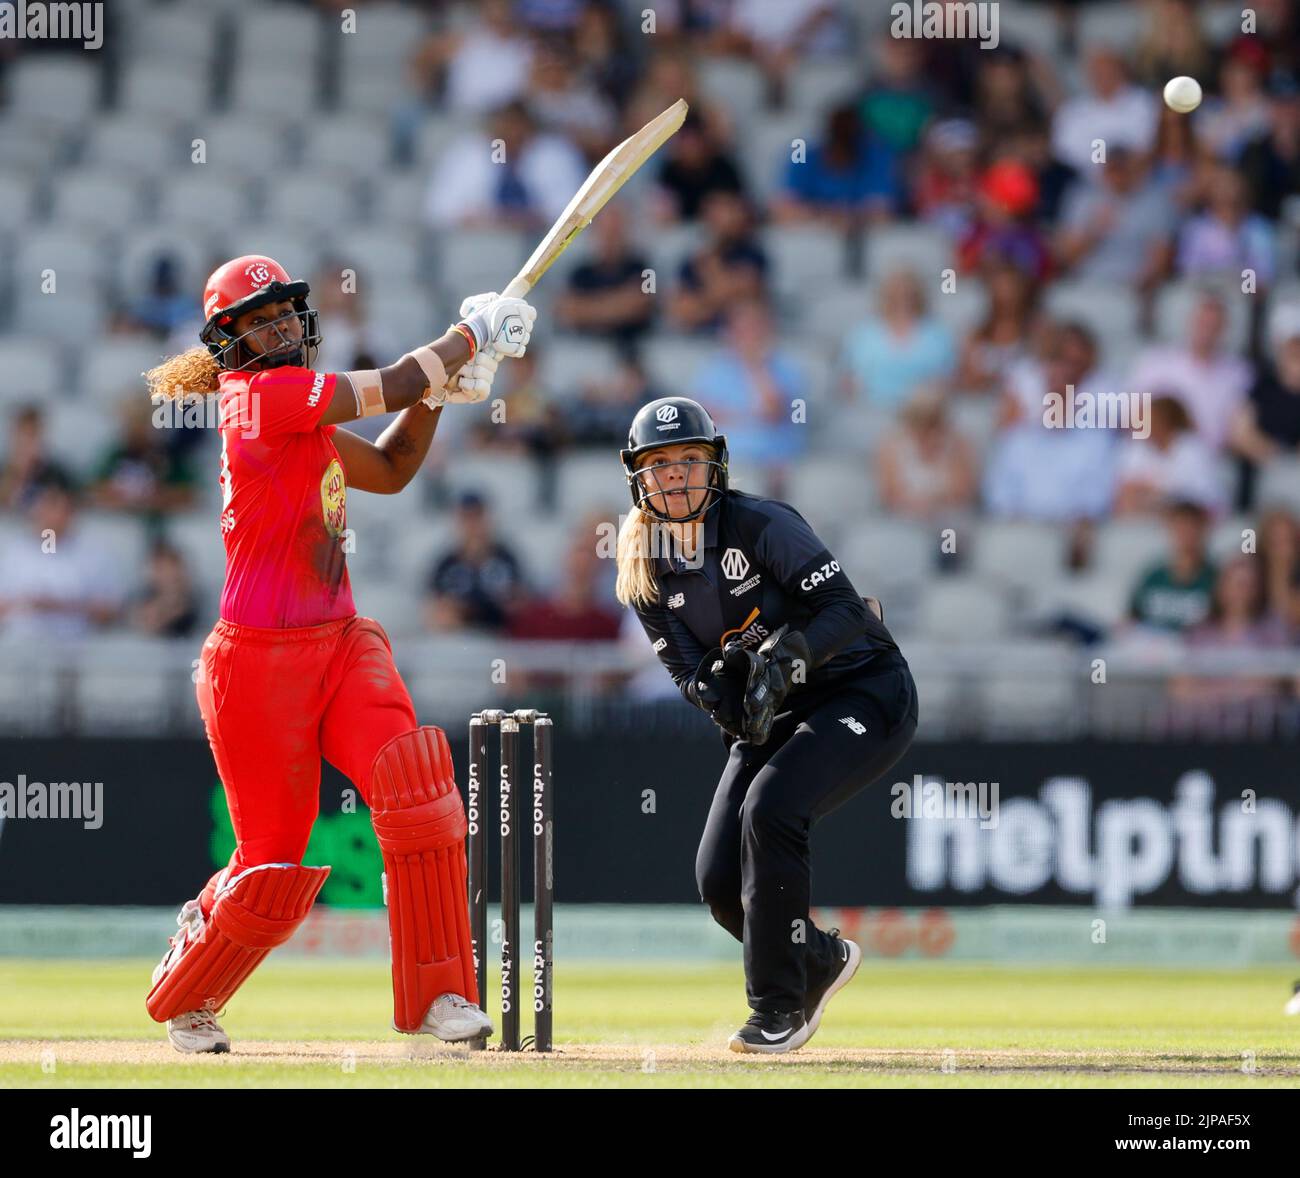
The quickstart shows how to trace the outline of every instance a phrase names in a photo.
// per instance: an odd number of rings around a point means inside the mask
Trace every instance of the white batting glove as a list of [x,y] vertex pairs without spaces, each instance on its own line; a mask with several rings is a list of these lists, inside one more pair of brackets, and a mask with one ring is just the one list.
[[432,409],[444,404],[471,403],[482,401],[488,397],[499,363],[499,359],[494,349],[490,347],[476,353],[472,361],[462,366],[455,375],[449,377],[442,389],[428,389],[422,401]]
[[499,357],[520,357],[526,352],[537,310],[522,299],[501,297],[491,292],[486,295],[471,296],[461,306],[462,324],[473,334],[477,349],[493,348]]

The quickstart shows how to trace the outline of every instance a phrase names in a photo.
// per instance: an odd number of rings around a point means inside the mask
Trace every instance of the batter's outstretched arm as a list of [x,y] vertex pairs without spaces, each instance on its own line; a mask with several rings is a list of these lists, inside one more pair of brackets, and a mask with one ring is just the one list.
[[[392,365],[372,373],[340,373],[331,402],[321,420],[322,425],[338,424],[377,412],[396,412],[416,405],[430,386],[430,378],[413,354],[407,354]],[[463,332],[452,329],[427,346],[441,362],[447,375],[452,374],[470,358],[470,345]],[[377,392],[382,398],[377,408],[372,398]]]

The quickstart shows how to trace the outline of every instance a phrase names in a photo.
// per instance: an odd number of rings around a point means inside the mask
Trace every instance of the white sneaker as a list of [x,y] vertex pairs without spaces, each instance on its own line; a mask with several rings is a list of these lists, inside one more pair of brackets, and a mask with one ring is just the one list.
[[459,994],[445,993],[437,998],[431,1006],[418,1030],[412,1033],[433,1035],[446,1042],[459,1042],[491,1035],[494,1029],[492,1022],[482,1010]]
[[179,957],[188,943],[198,939],[203,933],[204,921],[199,900],[190,900],[184,904],[177,917],[177,924],[181,931],[175,936],[169,939],[169,949],[153,972],[152,983],[156,985],[170,964]]
[[219,1024],[211,1011],[201,1009],[179,1015],[167,1021],[167,1031],[169,1040],[176,1049],[184,1053],[229,1053],[231,1046],[230,1038]]
[[1300,1015],[1300,982],[1295,983],[1295,992],[1287,1004],[1284,1008],[1285,1015]]

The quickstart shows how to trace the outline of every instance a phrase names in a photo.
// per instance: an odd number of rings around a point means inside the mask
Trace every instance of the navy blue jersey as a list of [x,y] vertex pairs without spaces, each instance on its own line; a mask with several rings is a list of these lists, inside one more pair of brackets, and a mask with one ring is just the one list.
[[654,557],[660,600],[635,610],[655,650],[683,694],[707,651],[736,637],[753,647],[785,623],[804,634],[813,659],[804,682],[795,684],[786,700],[791,710],[819,699],[828,687],[907,665],[884,624],[871,612],[843,569],[803,517],[787,503],[730,490],[705,517],[702,551],[685,557],[675,554]]

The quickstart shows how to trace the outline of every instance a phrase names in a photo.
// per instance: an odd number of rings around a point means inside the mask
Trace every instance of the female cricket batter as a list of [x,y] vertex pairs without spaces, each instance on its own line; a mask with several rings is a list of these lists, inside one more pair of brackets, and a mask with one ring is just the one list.
[[[238,845],[230,861],[182,911],[171,947],[154,973],[146,1008],[183,1052],[226,1052],[231,1042],[214,1017],[272,948],[286,941],[307,914],[330,869],[300,864],[318,808],[321,756],[349,777],[369,806],[386,871],[396,1030],[457,1041],[492,1031],[480,1008],[469,939],[464,848],[465,817],[443,731],[419,725],[381,625],[356,613],[344,558],[347,490],[394,494],[410,481],[427,453],[445,402],[476,402],[487,396],[500,356],[521,356],[527,345],[536,311],[520,299],[476,295],[461,306],[462,320],[438,339],[377,370],[325,374],[310,368],[321,337],[306,282],[295,281],[271,258],[253,255],[230,260],[210,275],[204,294],[203,343],[146,374],[152,395],[220,394],[222,515],[227,571],[218,622],[204,644],[197,674],[198,701],[229,807]],[[403,411],[374,444],[337,426],[354,418]]]
[[887,771],[906,750],[916,730],[918,701],[909,667],[869,599],[861,598],[836,560],[798,512],[787,504],[729,489],[727,444],[702,406],[684,397],[652,401],[636,413],[622,457],[634,507],[619,534],[617,596],[635,609],[655,650],[688,701],[706,711],[723,730],[729,753],[699,847],[696,870],[699,892],[718,923],[742,943],[750,1018],[728,1041],[732,1051],[782,1053],[801,1047],[815,1033],[829,999],[851,979],[862,958],[858,945],[815,927],[810,920],[809,836],[813,824]]

